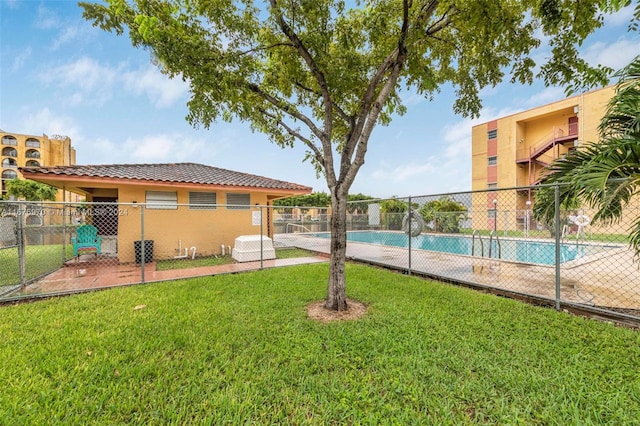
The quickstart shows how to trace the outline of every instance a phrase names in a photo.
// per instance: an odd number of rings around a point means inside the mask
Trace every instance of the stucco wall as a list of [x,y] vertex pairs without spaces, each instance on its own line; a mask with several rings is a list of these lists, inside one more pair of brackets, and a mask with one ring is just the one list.
[[[120,187],[118,193],[118,203],[123,203],[118,220],[118,258],[120,262],[134,262],[134,242],[141,240],[141,220],[144,213],[144,240],[154,240],[154,259],[165,259],[180,255],[178,249],[180,240],[183,248],[196,247],[196,255],[209,255],[220,254],[222,245],[233,246],[236,236],[260,234],[260,226],[252,223],[253,212],[261,210],[255,205],[267,205],[267,194],[255,192],[250,194],[251,210],[231,210],[226,207],[226,191],[216,191],[218,207],[214,210],[192,210],[188,208],[189,190],[169,187],[153,187],[154,191],[176,191],[179,205],[176,210],[143,208],[147,187]],[[267,233],[267,215],[265,210],[262,220],[264,234]],[[135,202],[139,203],[137,207],[127,204]]]

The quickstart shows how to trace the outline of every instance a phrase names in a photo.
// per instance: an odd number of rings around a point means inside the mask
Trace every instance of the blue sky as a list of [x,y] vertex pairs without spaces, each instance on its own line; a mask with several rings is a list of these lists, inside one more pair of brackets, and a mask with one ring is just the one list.
[[[128,37],[120,37],[93,27],[81,18],[81,10],[75,1],[0,0],[0,127],[3,131],[39,135],[63,134],[71,137],[79,164],[194,162],[265,176],[311,186],[317,191],[326,191],[324,178],[317,179],[312,164],[302,162],[305,150],[302,146],[282,149],[268,142],[267,136],[251,132],[248,123],[216,123],[208,130],[192,128],[184,119],[187,113],[188,86],[180,80],[169,80],[153,66],[148,53],[131,47]],[[453,91],[446,87],[431,102],[408,93],[403,96],[409,111],[404,116],[395,118],[389,126],[377,128],[372,135],[366,161],[350,191],[378,197],[420,195],[469,190],[471,186],[471,127],[476,124],[563,98],[563,88],[547,87],[539,83],[525,87],[505,84],[482,91],[484,109],[480,119],[469,120],[452,113]],[[631,7],[607,18],[603,28],[588,38],[580,50],[591,64],[598,63],[619,69],[640,53],[640,38],[637,33],[627,33],[627,26],[632,13]],[[536,56],[544,58],[545,50],[541,49]]]

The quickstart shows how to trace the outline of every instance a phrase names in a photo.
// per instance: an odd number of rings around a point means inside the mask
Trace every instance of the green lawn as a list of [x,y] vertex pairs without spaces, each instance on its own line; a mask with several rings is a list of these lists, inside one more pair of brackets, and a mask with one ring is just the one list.
[[[30,245],[26,247],[26,256],[25,269],[27,280],[35,278],[43,274],[51,272],[61,267],[63,262],[62,257],[62,245],[57,245]],[[20,283],[20,279],[18,255],[18,249],[15,247],[0,249],[0,285],[11,285]],[[73,254],[73,247],[70,245],[66,245],[66,259],[70,259]]]
[[537,424],[568,425],[606,424],[617,425],[637,424],[640,417],[640,332],[465,289],[360,265],[347,265],[347,295],[368,304],[368,314],[361,320],[326,324],[307,319],[304,306],[325,296],[328,265],[316,264],[129,287],[1,308],[0,329],[0,424],[382,424]]
[[[207,266],[216,266],[229,264],[234,262],[230,254],[225,256],[210,257],[176,259],[159,260],[156,264],[156,270],[190,269],[188,268]],[[286,248],[282,249],[276,249],[276,259],[303,257],[313,256],[315,254],[306,250],[295,248]]]

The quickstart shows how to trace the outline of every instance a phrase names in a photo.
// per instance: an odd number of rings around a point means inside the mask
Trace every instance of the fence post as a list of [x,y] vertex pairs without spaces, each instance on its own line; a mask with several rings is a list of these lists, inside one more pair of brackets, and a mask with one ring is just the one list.
[[[141,282],[144,283],[145,281],[145,277],[146,255],[145,250],[144,227],[144,214],[146,205],[142,203],[141,208],[141,244],[140,248],[141,254],[140,252],[141,258]],[[135,246],[134,248],[134,259],[135,257]]]
[[411,198],[409,195],[408,202],[408,230],[407,234],[408,240],[408,275],[411,275],[412,265],[412,236],[412,211]]
[[19,276],[21,288],[23,290],[26,286],[26,241],[24,233],[24,228],[23,219],[26,212],[26,207],[21,201],[18,205],[16,236],[18,248],[19,268]]
[[263,268],[263,261],[264,257],[263,248],[263,208],[264,207],[260,206],[260,267],[261,271]]
[[66,215],[67,205],[63,203],[62,210],[62,245],[61,254],[62,258],[61,265],[65,266],[64,265],[66,260],[66,224],[67,226],[66,219]]
[[554,205],[555,209],[554,216],[555,242],[555,293],[556,297],[555,306],[556,310],[560,310],[560,240],[560,205],[559,186],[560,185],[556,184],[554,190]]

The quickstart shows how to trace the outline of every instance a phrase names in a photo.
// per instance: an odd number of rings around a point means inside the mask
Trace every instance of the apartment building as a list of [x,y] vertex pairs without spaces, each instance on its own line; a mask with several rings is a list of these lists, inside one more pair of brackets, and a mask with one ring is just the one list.
[[[485,190],[531,186],[539,183],[544,168],[554,160],[584,144],[598,141],[598,127],[609,101],[615,93],[615,85],[575,96],[474,126],[472,130],[472,190]],[[499,192],[489,191],[473,198],[473,211],[487,210],[487,216],[476,215],[473,226],[478,229],[495,229],[498,210],[510,216],[503,227],[510,229],[522,228],[526,213],[530,210],[533,201],[531,191],[523,189],[515,192],[515,196],[499,198]]]
[[[45,135],[39,136],[4,132],[0,129],[1,179],[1,193],[4,197],[7,193],[6,182],[16,178],[23,178],[18,167],[58,166],[74,165],[76,161],[76,152],[72,145],[69,137],[56,135],[49,136]],[[77,194],[72,194],[67,191],[58,191],[57,201],[76,201]]]

